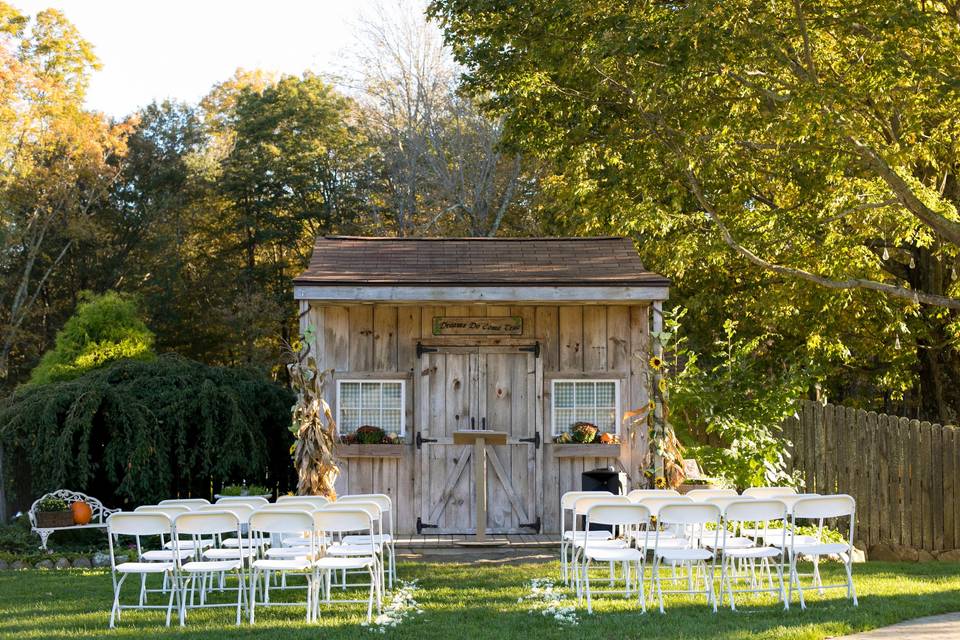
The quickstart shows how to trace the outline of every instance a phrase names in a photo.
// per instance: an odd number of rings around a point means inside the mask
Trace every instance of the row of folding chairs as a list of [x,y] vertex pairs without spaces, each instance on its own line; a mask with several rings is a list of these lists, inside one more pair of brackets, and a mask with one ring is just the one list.
[[[776,593],[787,609],[796,590],[802,608],[807,608],[803,591],[845,588],[854,605],[858,605],[852,578],[855,501],[848,495],[826,496],[803,494],[766,487],[740,496],[733,491],[692,492],[684,496],[668,490],[641,490],[621,497],[604,492],[567,492],[561,499],[561,570],[564,581],[576,589],[578,600],[586,599],[588,611],[592,612],[591,566],[595,563],[608,565],[610,590],[630,597],[635,594],[642,610],[646,611],[645,573],[650,556],[649,589],[655,590],[661,613],[664,593],[702,594],[715,612],[719,601],[714,586],[718,560],[720,564],[719,602],[728,597],[731,608],[736,609],[734,593]],[[832,555],[841,558],[847,578],[842,584],[824,585],[819,572],[819,558]],[[845,542],[831,542],[823,539],[825,521],[849,518],[848,536]],[[813,560],[812,584],[803,585],[796,563],[802,556]],[[793,533],[801,522],[816,522],[816,533],[807,535]],[[617,567],[622,567],[623,589],[615,589]],[[673,589],[664,589],[664,582],[672,583]]]
[[[305,605],[307,622],[318,619],[320,603],[332,604],[331,585],[335,575],[340,574],[342,588],[347,589],[347,572],[365,575],[369,582],[350,586],[369,586],[366,600],[339,599],[335,602],[367,602],[367,620],[371,620],[374,603],[380,612],[384,583],[395,579],[393,544],[392,502],[383,494],[343,496],[334,503],[320,496],[288,496],[272,504],[261,498],[227,498],[212,504],[202,499],[170,500],[111,515],[107,522],[114,595],[109,625],[113,627],[124,609],[166,609],[168,627],[175,603],[181,625],[185,624],[189,608],[235,606],[238,626],[244,608],[253,624],[256,606]],[[280,581],[279,589],[298,588],[306,590],[305,603],[270,600],[271,577]],[[124,581],[131,575],[140,576],[140,588],[137,604],[121,604],[120,594]],[[135,561],[117,562],[116,544],[121,536],[132,536],[137,556]],[[213,602],[207,597],[215,590],[237,593],[236,602]],[[164,592],[166,605],[148,604],[149,593]],[[147,589],[147,576],[162,575],[160,588]],[[144,542],[159,539],[158,548],[145,549]],[[288,584],[288,577],[304,577],[304,584]],[[227,576],[235,580],[236,587],[227,587]]]

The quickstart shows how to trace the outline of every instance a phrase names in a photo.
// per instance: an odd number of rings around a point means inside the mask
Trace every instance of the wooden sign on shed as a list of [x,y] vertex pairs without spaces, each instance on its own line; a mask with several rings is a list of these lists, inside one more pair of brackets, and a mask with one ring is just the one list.
[[437,336],[450,335],[523,335],[523,324],[522,317],[518,316],[486,317],[462,317],[434,316],[433,321],[433,335]]

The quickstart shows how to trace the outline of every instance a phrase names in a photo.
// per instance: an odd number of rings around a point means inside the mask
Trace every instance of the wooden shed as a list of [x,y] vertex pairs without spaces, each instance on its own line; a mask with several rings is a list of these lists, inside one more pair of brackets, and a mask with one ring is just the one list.
[[[580,488],[582,471],[612,465],[639,483],[649,456],[646,430],[627,434],[622,423],[623,412],[648,403],[647,374],[651,322],[657,322],[659,305],[668,295],[669,280],[644,268],[628,238],[397,238],[325,237],[317,240],[308,269],[293,281],[301,313],[301,329],[315,328],[313,349],[321,368],[334,372],[326,394],[343,436],[364,425],[378,426],[401,444],[341,444],[340,493],[383,492],[394,497],[399,532],[471,533],[475,530],[473,477],[468,470],[472,447],[453,444],[453,431],[484,427],[508,432],[506,445],[492,447],[488,456],[487,530],[496,533],[554,532],[559,528],[558,504],[561,493]],[[554,439],[581,420],[619,437],[621,444],[554,444]]]

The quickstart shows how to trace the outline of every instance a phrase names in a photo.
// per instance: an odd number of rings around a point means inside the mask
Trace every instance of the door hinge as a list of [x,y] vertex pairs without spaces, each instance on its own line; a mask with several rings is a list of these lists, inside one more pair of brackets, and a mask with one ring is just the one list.
[[422,438],[421,433],[419,430],[416,434],[415,441],[416,447],[419,451],[421,448],[423,443],[434,443],[438,441],[435,439]]
[[421,342],[418,342],[416,346],[416,355],[419,360],[424,353],[429,353],[438,352],[439,349],[435,347],[427,347],[423,346]]
[[532,523],[520,524],[520,527],[533,529],[537,533],[539,533],[541,529],[541,518],[538,516],[535,522]]
[[540,358],[540,343],[536,341],[533,345],[519,348],[519,351],[524,352],[529,352],[534,354],[535,358]]
[[[416,530],[418,535],[421,534],[423,529],[432,528],[438,528],[438,525],[432,524],[423,523],[421,517],[418,517],[416,521]],[[539,517],[538,522],[539,524]]]
[[534,444],[535,449],[539,449],[541,445],[541,441],[540,432],[535,432],[534,436],[530,438],[522,438],[517,441],[521,442],[529,442]]

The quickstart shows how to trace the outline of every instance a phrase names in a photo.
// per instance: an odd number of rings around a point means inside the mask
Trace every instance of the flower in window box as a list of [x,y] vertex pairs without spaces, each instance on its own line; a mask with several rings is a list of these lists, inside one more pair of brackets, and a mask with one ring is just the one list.
[[598,431],[597,426],[587,422],[576,422],[571,429],[571,434],[574,440],[579,443],[586,444],[593,442],[597,435]]
[[355,435],[356,439],[359,444],[382,444],[385,440],[386,435],[382,428],[369,425],[363,425],[356,430]]

